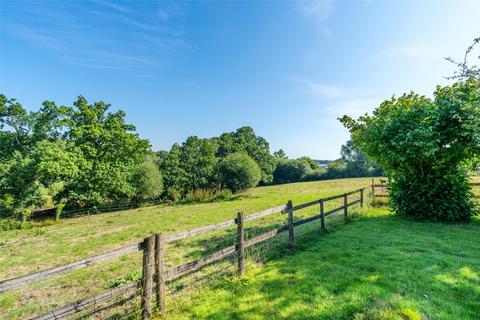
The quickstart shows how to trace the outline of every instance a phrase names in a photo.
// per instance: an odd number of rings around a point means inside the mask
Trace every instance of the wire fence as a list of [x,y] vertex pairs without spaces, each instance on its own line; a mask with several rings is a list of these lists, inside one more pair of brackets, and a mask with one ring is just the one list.
[[[366,199],[363,188],[354,191],[313,201],[295,206],[292,202],[249,215],[237,214],[237,218],[191,230],[168,235],[159,234],[147,237],[140,243],[67,265],[39,272],[35,274],[0,282],[0,292],[19,286],[28,285],[28,289],[23,292],[46,297],[38,311],[41,315],[33,319],[145,319],[162,314],[175,307],[176,298],[186,291],[202,290],[206,287],[220,285],[235,275],[241,274],[253,266],[260,264],[294,250],[298,243],[326,231],[326,224],[332,225],[347,221],[350,208],[355,205],[363,205]],[[71,296],[84,297],[73,303],[63,305],[49,291],[53,291],[64,282],[60,281],[62,277],[80,283],[88,276],[90,287],[72,286]],[[125,268],[123,274],[131,272],[125,279],[109,279],[109,271],[117,270]],[[107,270],[99,271],[91,265],[108,259]],[[44,279],[56,275],[58,283],[42,287]],[[87,273],[76,273],[70,271],[88,266],[92,269]],[[136,262],[137,270],[131,273],[132,260]]]
[[[338,224],[346,222],[350,216],[350,208],[355,205],[363,205],[369,199],[373,201],[379,194],[386,194],[389,189],[381,182],[382,191],[372,180],[372,188],[368,194],[364,192],[364,188],[294,206],[291,202],[287,204],[242,217],[241,228],[239,226],[239,217],[212,225],[168,235],[162,235],[163,239],[160,246],[155,242],[149,250],[145,245],[145,241],[73,263],[21,277],[0,282],[0,292],[22,287],[22,291],[16,291],[16,297],[22,296],[22,301],[33,299],[42,307],[36,307],[35,314],[42,314],[34,319],[144,319],[177,309],[177,298],[186,292],[193,293],[212,286],[222,286],[234,276],[246,272],[251,268],[308,244],[308,240],[332,229]],[[129,274],[125,278],[112,279],[111,274]],[[74,296],[78,300],[73,303],[63,302]],[[88,272],[79,273],[77,269],[88,267]],[[101,267],[97,268],[95,264],[106,260]],[[47,283],[46,279],[54,276],[55,280]],[[480,184],[476,183],[473,187],[478,191]],[[58,291],[63,295],[62,299],[58,299]],[[159,256],[163,257],[160,269]],[[19,314],[18,318],[27,318]]]

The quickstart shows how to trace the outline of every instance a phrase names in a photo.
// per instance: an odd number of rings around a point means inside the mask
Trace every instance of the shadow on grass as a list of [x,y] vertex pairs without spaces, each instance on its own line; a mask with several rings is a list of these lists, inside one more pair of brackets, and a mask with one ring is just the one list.
[[172,318],[223,319],[477,319],[480,312],[480,257],[478,244],[480,240],[480,225],[476,222],[468,224],[449,224],[416,222],[397,216],[381,214],[357,218],[355,222],[344,226],[339,226],[327,236],[304,241],[298,244],[294,254],[268,263],[264,268],[250,269],[246,276],[203,291],[188,302],[179,300]]

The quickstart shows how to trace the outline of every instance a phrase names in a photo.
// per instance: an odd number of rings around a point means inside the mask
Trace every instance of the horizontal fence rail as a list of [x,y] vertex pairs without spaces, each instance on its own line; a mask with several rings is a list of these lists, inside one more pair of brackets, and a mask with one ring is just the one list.
[[84,268],[95,264],[142,250],[142,243],[138,243],[130,246],[117,249],[94,256],[64,265],[59,266],[16,278],[5,280],[0,282],[0,293],[36,282],[43,280],[69,272]]
[[[375,198],[388,198],[388,184],[385,182],[379,183],[375,183],[374,179],[372,179],[371,188],[371,194],[374,202]],[[471,182],[469,183],[471,187],[478,187],[480,186],[480,182]],[[381,193],[377,193],[376,190],[377,190],[380,189]]]
[[[0,292],[20,287],[64,273],[82,268],[111,259],[139,251],[143,251],[142,279],[133,281],[90,298],[84,299],[49,312],[35,319],[39,320],[56,319],[64,319],[75,314],[108,302],[117,297],[127,295],[131,298],[141,293],[141,315],[144,320],[152,316],[152,297],[156,298],[157,309],[159,313],[165,313],[165,284],[174,280],[196,272],[208,266],[224,260],[228,257],[236,257],[238,274],[242,274],[244,270],[245,250],[269,239],[274,238],[283,233],[288,233],[288,249],[293,250],[295,242],[295,228],[313,221],[321,220],[321,230],[325,230],[325,218],[338,212],[343,212],[345,223],[347,220],[348,208],[357,204],[364,205],[364,188],[338,195],[323,198],[295,206],[290,201],[285,205],[276,206],[244,217],[242,212],[237,214],[237,218],[202,227],[167,235],[159,234],[147,237],[141,242],[68,264],[45,270],[32,274],[0,282]],[[165,269],[165,244],[171,242],[204,234],[210,232],[231,227],[237,225],[235,243],[224,247],[192,261],[171,267]],[[279,213],[288,214],[287,223],[270,230],[254,236],[249,239],[245,238],[245,223]],[[298,217],[295,221],[294,212],[312,206],[317,206],[319,214],[308,217]],[[342,200],[338,206],[325,211],[325,203],[335,200]],[[349,201],[349,195],[359,194],[359,199]]]
[[76,302],[65,306],[61,308],[51,311],[39,317],[33,318],[36,320],[50,320],[63,319],[69,316],[95,306],[119,296],[130,293],[131,296],[136,294],[134,292],[140,288],[140,282],[141,281],[137,280],[112,289],[95,296],[82,300]]

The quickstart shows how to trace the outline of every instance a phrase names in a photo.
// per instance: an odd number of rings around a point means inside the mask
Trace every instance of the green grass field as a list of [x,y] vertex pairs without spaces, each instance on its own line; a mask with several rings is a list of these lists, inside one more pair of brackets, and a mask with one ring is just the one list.
[[212,289],[205,289],[176,301],[175,306],[169,315],[169,319],[410,319],[474,320],[480,318],[480,220],[467,224],[438,224],[415,222],[392,215],[384,208],[369,210],[349,224],[335,227],[334,232],[300,243],[294,254],[269,262],[262,267],[252,268],[242,278],[223,282]]
[[[289,199],[298,204],[331,195],[335,195],[362,187],[368,187],[371,179],[346,179],[301,183],[296,183],[255,188],[229,201],[215,203],[176,205],[165,205],[65,219],[56,224],[25,230],[4,231],[0,233],[0,280],[11,278],[78,260],[90,256],[138,242],[146,236],[158,232],[172,233],[235,218],[237,211],[242,211],[246,215],[274,206],[286,203]],[[24,318],[33,314],[37,314],[76,300],[86,298],[107,289],[112,280],[124,278],[133,272],[141,270],[141,258],[139,254],[134,254],[73,272],[66,275],[34,284],[23,289],[0,294],[0,318],[9,319]],[[183,246],[182,251],[190,251]]]
[[[408,315],[423,314],[425,319],[442,319],[446,313],[451,313],[460,319],[463,312],[473,320],[472,312],[476,311],[473,298],[479,299],[480,256],[478,245],[480,238],[480,227],[478,221],[462,225],[416,223],[390,215],[386,210],[373,209],[352,224],[336,227],[336,231],[301,244],[294,255],[269,262],[266,267],[249,270],[248,275],[219,288],[203,292],[190,303],[191,293],[173,303],[174,311],[171,315],[180,318],[255,318],[309,318],[341,319],[353,317],[356,313],[358,319],[382,319],[390,315],[404,318]],[[297,183],[256,188],[225,202],[199,204],[165,205],[65,219],[59,223],[31,229],[0,232],[0,281],[66,263],[138,242],[145,236],[158,232],[172,233],[235,218],[237,211],[242,211],[247,215],[292,200],[296,204],[369,186],[371,179],[366,178]],[[111,286],[112,281],[123,279],[141,270],[141,257],[139,253],[109,261],[0,295],[0,319],[24,319],[104,291]],[[170,265],[191,260],[206,252],[210,243],[198,240],[176,244],[168,249]],[[215,236],[232,239],[232,234],[227,230]],[[278,221],[269,220],[264,223],[285,223],[283,214]]]

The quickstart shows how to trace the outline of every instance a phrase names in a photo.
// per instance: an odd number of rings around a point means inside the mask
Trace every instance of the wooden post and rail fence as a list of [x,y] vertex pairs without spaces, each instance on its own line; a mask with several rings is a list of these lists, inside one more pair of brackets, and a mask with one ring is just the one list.
[[[375,203],[375,199],[378,198],[388,198],[388,185],[386,181],[387,180],[380,179],[380,183],[376,183],[374,179],[372,177],[371,190],[371,194],[372,202]],[[472,187],[480,187],[480,182],[471,182],[470,185]],[[380,189],[380,192],[375,191]]]
[[[215,224],[173,234],[156,234],[146,237],[142,242],[65,265],[41,271],[28,275],[0,282],[0,292],[18,288],[37,281],[44,280],[65,273],[138,251],[143,251],[142,278],[107,291],[93,297],[70,304],[44,314],[33,319],[42,320],[64,319],[70,316],[91,309],[108,302],[117,297],[127,295],[130,299],[141,293],[141,319],[149,319],[153,314],[153,301],[155,296],[156,310],[160,315],[166,313],[166,283],[199,270],[206,266],[223,260],[230,255],[236,254],[237,273],[241,275],[245,270],[245,253],[248,248],[288,231],[287,249],[293,251],[295,246],[295,227],[320,219],[320,226],[319,231],[325,231],[325,218],[337,212],[343,212],[343,220],[347,223],[349,207],[359,203],[363,208],[364,200],[364,187],[347,193],[323,198],[295,206],[291,200],[285,205],[278,206],[245,216],[242,212],[238,212],[235,219],[225,221]],[[193,261],[167,269],[165,267],[165,260],[167,253],[164,248],[166,244],[176,240],[188,238],[236,225],[236,239],[235,244],[222,249]],[[249,239],[245,237],[245,222],[269,216],[278,213],[287,214],[287,224],[261,234]],[[295,220],[294,212],[301,209],[318,205],[319,214]],[[325,212],[325,203],[332,200],[343,200],[341,205]],[[358,199],[349,202],[349,196],[358,194]]]

